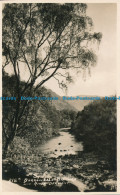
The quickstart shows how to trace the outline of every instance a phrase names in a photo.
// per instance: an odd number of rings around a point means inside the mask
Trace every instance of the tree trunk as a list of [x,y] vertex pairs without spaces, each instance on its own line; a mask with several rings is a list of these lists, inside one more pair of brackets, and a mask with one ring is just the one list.
[[2,158],[5,159],[7,154],[8,148],[11,142],[12,142],[14,138],[14,134],[11,129],[12,134],[9,136],[10,137],[6,139],[6,142],[4,147],[3,148]]
[[5,159],[7,154],[9,143],[10,145],[10,139],[8,139],[8,141],[7,139],[4,147],[3,150],[2,158]]

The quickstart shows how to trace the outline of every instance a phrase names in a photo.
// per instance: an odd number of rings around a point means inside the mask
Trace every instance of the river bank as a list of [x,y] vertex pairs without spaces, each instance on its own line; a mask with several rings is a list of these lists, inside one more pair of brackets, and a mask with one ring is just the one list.
[[69,133],[71,132],[64,131],[60,131],[60,135],[49,140],[48,142],[43,144],[36,148],[30,150],[30,149],[26,148],[23,153],[17,153],[13,155],[10,163],[10,158],[8,158],[8,162],[3,163],[4,167],[3,179],[5,179],[17,184],[28,189],[47,192],[55,191],[56,192],[62,191],[77,192],[95,192],[93,191],[100,192],[111,192],[116,191],[116,171],[112,170],[109,163],[106,159],[99,155],[95,155],[93,152],[85,153],[82,142],[76,142],[75,137]]
[[[90,192],[91,191],[115,191],[116,189],[116,176],[113,171],[109,169],[109,167],[104,160],[100,159],[92,154],[81,154],[77,155],[70,155],[60,156],[56,158],[46,158],[45,156],[41,157],[41,158],[40,162],[37,162],[38,166],[34,166],[36,167],[30,165],[26,167],[24,167],[26,171],[26,174],[22,177],[18,175],[17,177],[11,175],[11,179],[10,177],[9,179],[11,182],[16,183],[29,189],[32,189],[40,191],[50,191],[48,190],[55,191],[62,191],[62,189],[67,190]],[[68,190],[68,186],[69,184],[69,188]]]

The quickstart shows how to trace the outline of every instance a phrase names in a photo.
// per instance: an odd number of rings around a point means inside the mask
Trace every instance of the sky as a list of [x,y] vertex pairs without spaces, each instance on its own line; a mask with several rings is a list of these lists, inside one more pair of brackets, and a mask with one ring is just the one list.
[[61,96],[66,95],[70,96],[83,95],[93,95],[106,96],[115,95],[116,91],[116,74],[117,70],[116,49],[116,35],[117,9],[116,4],[112,3],[89,3],[88,6],[87,11],[87,15],[91,17],[93,19],[94,25],[94,31],[97,32],[101,32],[103,36],[99,47],[98,54],[98,59],[97,64],[95,67],[91,68],[91,76],[89,75],[86,76],[86,79],[83,79],[83,75],[82,73],[78,75],[74,73],[74,83],[70,84],[68,87],[67,95],[62,89],[60,89],[57,83],[58,82],[53,79],[52,79],[45,85],[46,87],[51,89]]

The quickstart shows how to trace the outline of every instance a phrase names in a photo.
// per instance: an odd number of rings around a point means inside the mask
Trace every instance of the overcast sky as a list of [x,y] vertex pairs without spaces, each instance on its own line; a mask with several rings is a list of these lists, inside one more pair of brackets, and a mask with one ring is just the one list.
[[[68,96],[85,95],[98,95],[102,96],[109,95],[114,95],[116,91],[116,66],[117,68],[116,61],[116,33],[117,9],[116,4],[104,3],[90,3],[92,4],[88,4],[87,14],[93,19],[94,25],[94,31],[97,32],[102,32],[103,36],[99,49],[98,54],[98,61],[96,67],[91,68],[91,76],[87,76],[85,82],[82,75],[83,74],[75,75],[74,73],[74,83],[69,85],[67,94]],[[51,79],[46,85],[47,87],[52,89],[54,91],[60,95],[65,95],[63,91],[59,88],[57,82],[53,79]]]

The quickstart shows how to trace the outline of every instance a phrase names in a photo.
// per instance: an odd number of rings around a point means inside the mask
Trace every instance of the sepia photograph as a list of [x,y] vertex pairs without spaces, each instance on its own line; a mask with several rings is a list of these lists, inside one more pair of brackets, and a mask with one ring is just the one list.
[[117,3],[111,2],[73,1],[75,2],[65,1],[48,2],[38,1],[19,1],[0,1],[2,19],[1,23],[2,33],[2,65],[1,72],[2,92],[0,96],[2,123],[2,192],[75,192],[112,193],[117,193],[118,182],[117,143],[117,102],[120,101],[120,97],[117,90]]

